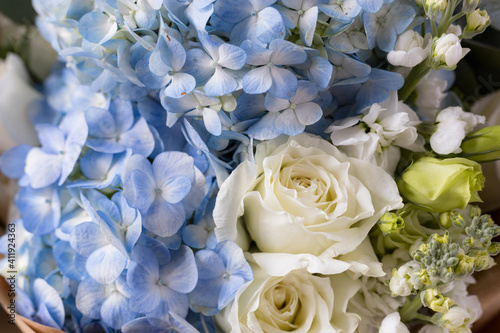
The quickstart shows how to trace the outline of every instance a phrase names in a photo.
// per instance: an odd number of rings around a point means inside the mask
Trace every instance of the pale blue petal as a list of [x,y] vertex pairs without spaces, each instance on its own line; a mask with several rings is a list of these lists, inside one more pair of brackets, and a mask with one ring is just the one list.
[[90,179],[94,179],[99,180],[103,179],[107,174],[111,166],[113,159],[113,155],[99,152],[92,150],[88,150],[84,156],[80,160],[80,167],[82,172],[84,176]]
[[321,107],[317,104],[312,102],[305,102],[307,103],[298,104],[295,109],[296,116],[301,123],[306,126],[314,124],[320,120],[323,114]]
[[18,145],[4,152],[0,156],[0,170],[3,174],[12,179],[16,179],[21,177],[24,175],[25,163],[27,155],[32,147],[29,145]]
[[116,132],[116,124],[115,120],[112,115],[108,110],[93,107],[86,110],[85,114],[85,118],[87,122],[89,130],[89,138],[108,138],[113,136]]
[[51,232],[59,225],[60,221],[61,212],[59,196],[56,189],[48,187],[40,189],[33,189],[28,186],[21,189],[18,193],[15,201],[23,219],[25,229],[31,233],[41,235],[46,234]]
[[181,152],[169,151],[161,154],[156,157],[152,164],[154,176],[159,188],[163,188],[170,180],[180,176],[187,176],[191,182],[194,180],[194,169],[193,158],[185,153]]
[[89,222],[85,222],[79,224],[74,227],[71,233],[70,240],[71,247],[79,254],[84,257],[89,257],[92,253],[100,248],[105,246],[109,244],[108,242],[101,233],[100,227],[97,223]]
[[122,175],[122,180],[125,185],[128,181],[133,170],[137,169],[141,171],[147,175],[150,179],[154,180],[154,178],[151,164],[145,157],[139,154],[133,154],[128,160],[125,165],[125,168]]
[[174,235],[181,227],[185,220],[185,212],[182,204],[171,204],[165,201],[163,198],[159,197],[154,200],[150,207],[146,210],[140,212],[142,213],[143,225],[146,229],[161,237],[168,237]]
[[265,107],[268,111],[275,112],[281,111],[286,109],[290,107],[290,103],[291,103],[288,99],[284,99],[276,97],[270,94],[267,94],[265,98]]
[[181,293],[188,293],[194,289],[198,280],[198,273],[194,256],[192,251],[189,247],[182,245],[179,250],[172,252],[172,260],[166,265],[161,268],[160,274],[162,279],[168,288]]
[[122,294],[118,292],[114,292],[106,299],[102,305],[100,313],[103,321],[109,326],[114,329],[120,329],[123,325],[132,320],[136,318],[136,313],[130,310],[128,304],[128,298]]
[[54,155],[45,153],[41,148],[32,148],[29,152],[26,159],[25,172],[29,177],[32,188],[42,188],[50,185],[54,183],[59,179],[61,175],[63,156],[61,155]]
[[101,306],[105,299],[105,286],[104,286],[88,277],[78,285],[78,289],[76,295],[75,304],[78,310],[84,315],[90,318],[95,319],[100,319],[100,310]]
[[204,90],[208,95],[215,96],[220,96],[231,93],[238,88],[238,84],[236,80],[227,72],[229,71],[224,69],[219,66],[215,66],[215,71],[213,75],[204,86]]
[[136,169],[131,172],[129,177],[126,181],[124,185],[124,189],[123,193],[129,205],[134,208],[143,209],[148,209],[151,205],[155,199],[155,191],[156,185],[154,179],[139,169]]
[[144,118],[138,118],[130,130],[120,135],[119,142],[122,145],[127,148],[130,148],[134,154],[139,154],[148,157],[152,153],[155,144],[153,135],[149,129],[148,125]]
[[198,48],[193,48],[187,51],[186,56],[185,71],[189,74],[196,78],[199,85],[201,85],[207,81],[213,74],[215,69],[214,70],[213,62],[212,58],[203,50]]
[[253,275],[252,270],[250,266],[246,260],[241,248],[231,241],[224,241],[219,243],[218,243],[214,251],[220,256],[223,261],[227,271],[231,275],[238,275],[242,277],[247,281],[253,280]]
[[245,64],[246,60],[246,53],[240,48],[230,44],[222,44],[219,48],[218,53],[219,51],[219,56],[218,63],[220,66],[234,70],[238,70],[242,68]]
[[[264,66],[253,69],[248,72],[243,78],[242,82],[244,91],[249,94],[258,94],[267,92],[271,87],[273,83],[273,79],[271,75],[271,70],[268,66]],[[296,79],[294,75],[295,81]]]
[[374,13],[378,11],[382,6],[384,2],[384,0],[357,0],[358,4],[366,11],[372,13]]
[[222,260],[217,253],[210,250],[201,250],[196,253],[195,257],[198,270],[199,280],[209,280],[219,278],[226,272],[226,268]]
[[326,89],[330,82],[332,76],[333,68],[332,64],[326,59],[320,56],[311,57],[311,65],[308,71],[308,77],[310,80],[315,82],[317,86],[321,89]]
[[241,276],[237,275],[231,275],[226,279],[225,279],[221,286],[218,297],[218,309],[221,310],[233,300],[237,292],[243,285],[245,281]]
[[96,11],[92,11],[84,15],[80,19],[78,23],[78,31],[83,38],[95,44],[100,44],[111,38],[115,34],[117,30],[117,23],[104,13]]
[[55,154],[61,152],[59,151],[64,150],[65,141],[66,141],[64,132],[59,128],[55,126],[48,124],[38,124],[36,127],[37,135],[38,133],[39,140],[44,151],[51,154]]
[[182,237],[184,243],[193,248],[200,249],[205,247],[208,234],[208,231],[204,228],[198,225],[193,225],[189,225],[183,230]]
[[169,85],[165,88],[164,92],[165,96],[173,98],[180,98],[185,95],[191,93],[196,86],[196,79],[192,75],[184,73],[176,73],[172,76],[172,80]]
[[61,328],[64,322],[65,314],[63,303],[61,298],[55,289],[51,286],[44,280],[39,278],[34,281],[33,286],[33,294],[39,309],[39,311],[41,307],[45,307],[47,311],[46,314],[49,314],[51,319],[60,327],[57,328]]
[[304,12],[304,14],[300,17],[299,22],[299,30],[301,39],[305,45],[310,46],[312,45],[314,34],[316,28],[316,24],[318,17],[318,7],[315,6],[311,8]]
[[240,22],[249,16],[252,10],[254,10],[253,6],[249,1],[233,0],[228,0],[226,1],[216,1],[214,5],[214,11],[217,16],[224,21],[230,23],[236,23]]
[[295,75],[289,70],[283,68],[275,67],[271,67],[270,70],[270,75],[272,78],[272,84],[269,90],[270,93],[275,96],[284,99],[290,99],[296,94],[297,86],[297,79]]
[[194,109],[199,106],[199,102],[195,97],[194,92],[191,93],[180,98],[174,98],[163,96],[161,98],[161,103],[164,108],[169,112],[176,113],[190,111]]
[[203,111],[203,118],[204,124],[208,132],[212,134],[213,135],[218,136],[221,134],[222,128],[220,119],[217,111],[214,110],[209,108],[204,108]]
[[129,322],[124,325],[121,329],[123,333],[142,333],[146,332],[151,333],[161,333],[165,332],[165,328],[168,324],[163,325],[159,327],[154,326],[150,324],[147,318],[141,317],[143,318],[138,318]]
[[276,119],[275,124],[277,129],[282,133],[291,136],[300,134],[304,131],[305,127],[298,119],[294,111],[289,109],[280,114]]
[[142,117],[144,117],[148,123],[154,126],[163,126],[166,122],[166,113],[164,108],[157,101],[152,98],[148,96],[148,97],[143,98],[138,101],[137,106],[138,110]]
[[67,277],[78,282],[82,277],[79,272],[76,268],[74,263],[75,257],[75,251],[71,247],[69,242],[59,240],[55,244],[53,248],[53,255],[55,259],[62,274]]
[[290,101],[296,104],[307,102],[309,102],[318,97],[318,90],[316,86],[313,82],[302,80],[298,82],[298,84],[297,91],[295,95]]
[[273,53],[273,51],[260,46],[257,44],[249,40],[247,40],[242,43],[240,47],[245,51],[247,57],[246,62],[251,65],[257,66],[264,65],[268,64],[271,60],[271,56]]
[[167,85],[170,80],[170,76],[160,76],[156,75],[150,71],[149,66],[149,60],[151,53],[147,53],[141,60],[139,60],[136,64],[135,68],[136,74],[139,80],[147,87],[151,89],[160,89]]
[[253,125],[247,130],[247,134],[251,137],[258,140],[269,140],[278,137],[281,133],[277,128],[275,124],[276,120],[280,113],[271,112],[263,116],[258,122]]
[[258,19],[254,27],[255,31],[255,35],[260,42],[265,43],[269,43],[274,40],[278,40],[284,38],[286,31],[281,15],[274,7],[268,7],[261,10],[257,15]]
[[132,105],[130,101],[122,100],[124,99],[114,98],[110,105],[109,112],[115,120],[116,132],[121,133],[128,131],[132,126],[134,122],[134,118]]
[[162,188],[162,192],[161,194],[163,199],[165,199],[169,203],[174,204],[178,203],[184,199],[191,189],[191,181],[188,177],[184,176],[177,176],[179,177],[173,178],[166,183]]
[[290,42],[278,39],[272,41],[268,47],[273,51],[271,58],[272,63],[276,65],[286,65],[301,64],[306,61],[307,55],[303,49],[296,45]]

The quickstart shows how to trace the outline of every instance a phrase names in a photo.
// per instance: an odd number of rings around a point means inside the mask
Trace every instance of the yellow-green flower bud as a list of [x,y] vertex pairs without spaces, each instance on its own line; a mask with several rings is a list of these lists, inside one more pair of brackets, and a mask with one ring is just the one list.
[[468,14],[474,11],[477,7],[480,2],[480,0],[463,0],[462,7],[462,12]]
[[462,253],[459,253],[457,257],[458,257],[459,261],[455,269],[455,274],[459,276],[466,276],[472,274],[474,270],[474,262],[475,262],[474,258],[466,255]]
[[494,260],[491,257],[487,250],[483,250],[485,251],[476,251],[472,253],[468,253],[473,255],[474,260],[475,270],[478,271],[489,269],[494,264]]
[[450,306],[454,304],[453,300],[448,297],[444,297],[438,290],[434,288],[430,288],[422,292],[421,296],[422,304],[427,307],[436,312],[445,313],[449,311]]
[[438,234],[433,234],[433,238],[440,244],[450,243],[449,234],[447,230],[443,236],[439,236]]
[[451,215],[450,212],[444,212],[439,215],[439,221],[441,225],[445,228],[450,228],[453,224],[453,220]]
[[404,219],[400,216],[394,213],[390,212],[386,212],[378,221],[378,225],[384,236],[389,234],[392,233],[397,233],[405,227],[404,223]]
[[464,38],[471,38],[478,34],[483,33],[487,27],[491,24],[491,20],[488,14],[485,10],[476,9],[471,13],[466,15],[467,19],[467,24],[464,30],[463,35]]
[[398,183],[398,187],[402,195],[409,201],[419,206],[423,209],[432,212],[443,212],[455,209],[464,209],[469,202],[481,201],[477,193],[484,187],[484,177],[481,171],[481,166],[476,162],[463,158],[452,158],[442,160],[430,157],[425,157],[420,159],[412,165],[406,169]]
[[426,14],[431,20],[435,20],[439,15],[440,13],[446,9],[447,4],[447,0],[426,0],[422,3],[424,3],[424,7]]
[[449,311],[441,315],[438,315],[436,319],[438,324],[451,331],[451,332],[460,331],[460,329],[465,328],[471,317],[469,313],[465,308],[458,306],[454,306],[449,309]]
[[461,147],[464,156],[472,160],[479,162],[485,162],[500,159],[500,126],[490,126],[481,129],[470,134],[463,140]]

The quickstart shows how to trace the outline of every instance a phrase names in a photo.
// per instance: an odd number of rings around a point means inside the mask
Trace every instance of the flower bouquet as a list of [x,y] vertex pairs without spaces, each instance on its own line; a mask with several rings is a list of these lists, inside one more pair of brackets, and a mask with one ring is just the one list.
[[31,85],[21,58],[9,52],[0,71],[5,103],[0,118],[11,139],[19,144],[0,155],[0,170],[20,186],[14,199],[19,214],[11,213],[1,244],[1,272],[9,284],[7,311],[13,324],[17,314],[44,325],[68,332],[321,332],[468,332],[482,313],[479,300],[466,292],[475,272],[492,268],[500,244],[494,241],[500,229],[477,205],[485,180],[480,163],[499,159],[500,126],[485,126],[485,116],[473,113],[454,87],[456,65],[469,51],[461,43],[500,23],[500,9],[495,1],[450,0],[33,0],[38,31],[58,54],[58,61],[39,85]]

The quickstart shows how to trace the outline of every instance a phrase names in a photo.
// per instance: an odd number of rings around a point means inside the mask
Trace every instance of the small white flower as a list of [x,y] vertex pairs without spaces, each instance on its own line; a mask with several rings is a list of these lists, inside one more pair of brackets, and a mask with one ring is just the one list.
[[398,102],[396,93],[392,93],[389,99],[380,104],[374,104],[365,116],[347,118],[335,123],[325,131],[331,132],[331,137],[332,143],[344,151],[348,156],[368,161],[383,168],[388,174],[393,174],[399,160],[400,152],[400,147],[419,151],[423,150],[423,138],[418,135],[416,127],[420,122],[415,112],[402,102]]
[[441,69],[455,69],[458,62],[471,50],[466,48],[462,48],[459,37],[453,33],[448,34],[444,34],[439,38],[434,38],[431,55],[431,59],[430,64],[432,68],[436,70]]
[[448,87],[448,83],[443,76],[451,72],[442,70],[444,71],[431,71],[421,80],[420,80],[415,89],[416,95],[415,103],[417,107],[417,112],[422,119],[427,120],[434,120],[437,112],[438,112],[443,101],[446,96],[445,92]]
[[401,322],[401,318],[398,312],[394,312],[386,316],[383,320],[380,327],[379,332],[382,333],[408,333],[410,332],[406,326]]
[[468,112],[464,112],[461,107],[450,107],[439,112],[436,118],[437,125],[436,130],[432,135],[430,139],[431,148],[436,152],[443,155],[461,152],[460,146],[467,133],[474,129],[479,124],[485,124],[485,117]]
[[411,30],[409,30],[398,37],[394,50],[389,52],[387,58],[390,63],[395,66],[413,67],[419,64],[429,56],[431,43],[428,42],[431,40],[431,34],[427,34],[425,40],[418,32]]

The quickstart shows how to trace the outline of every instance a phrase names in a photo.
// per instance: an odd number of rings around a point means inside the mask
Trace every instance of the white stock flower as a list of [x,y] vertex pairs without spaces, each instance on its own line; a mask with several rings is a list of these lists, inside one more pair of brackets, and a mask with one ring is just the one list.
[[3,87],[0,91],[0,153],[18,144],[23,144],[38,145],[38,138],[36,132],[28,116],[28,110],[29,106],[33,101],[41,98],[41,94],[31,87],[28,74],[24,65],[20,57],[14,53],[9,53],[4,61],[0,60],[0,87]]
[[460,153],[461,151],[460,146],[467,133],[473,130],[477,125],[485,123],[485,117],[470,112],[466,112],[460,107],[448,107],[437,114],[436,121],[437,124],[435,132],[431,136],[430,141],[431,147],[436,153],[444,155],[454,153]]
[[434,120],[437,112],[438,112],[442,103],[446,96],[445,92],[448,87],[448,82],[443,76],[451,72],[443,70],[441,71],[431,71],[416,85],[415,90],[416,94],[415,103],[417,107],[417,112],[422,119],[427,120]]
[[383,168],[387,172],[392,175],[394,172],[400,157],[400,147],[419,151],[423,151],[424,139],[418,135],[416,127],[420,122],[415,112],[409,107],[401,101],[397,101],[397,93],[391,93],[390,98],[380,104],[373,104],[366,115],[358,117],[347,118],[335,123],[326,130],[331,133],[331,139],[333,144],[340,147],[348,156],[368,161]]
[[399,313],[397,312],[393,312],[385,317],[382,322],[379,331],[381,333],[410,333],[410,332],[406,326],[401,322],[401,318]]
[[402,207],[402,201],[393,178],[382,169],[365,161],[348,157],[328,142],[318,137],[303,134],[289,138],[284,136],[258,144],[254,164],[248,161],[241,163],[221,186],[214,211],[215,230],[218,240],[233,240],[245,250],[249,248],[250,241],[254,241],[261,253],[254,254],[255,260],[268,272],[272,271],[272,275],[281,275],[293,269],[306,268],[312,273],[335,274],[349,269],[363,274],[384,275],[369,243],[355,251],[366,238],[369,231],[386,211]]
[[248,283],[238,291],[234,300],[225,310],[216,316],[216,320],[221,324],[225,331],[235,333],[260,333],[264,332],[273,333],[289,332],[302,333],[354,333],[359,322],[359,317],[355,314],[346,311],[347,303],[360,287],[360,282],[345,273],[327,277],[314,276],[304,269],[291,271],[284,276],[271,276],[267,274],[257,265],[250,260],[254,275],[254,280]]
[[435,37],[432,46],[430,66],[435,70],[440,69],[455,69],[458,62],[471,50],[466,48],[462,48],[459,37],[454,33],[444,34],[438,38]]
[[418,33],[412,30],[408,30],[398,37],[394,50],[390,51],[387,56],[388,62],[395,66],[415,67],[429,56],[430,52],[431,43],[428,42],[432,39],[431,34],[427,34],[425,39]]

